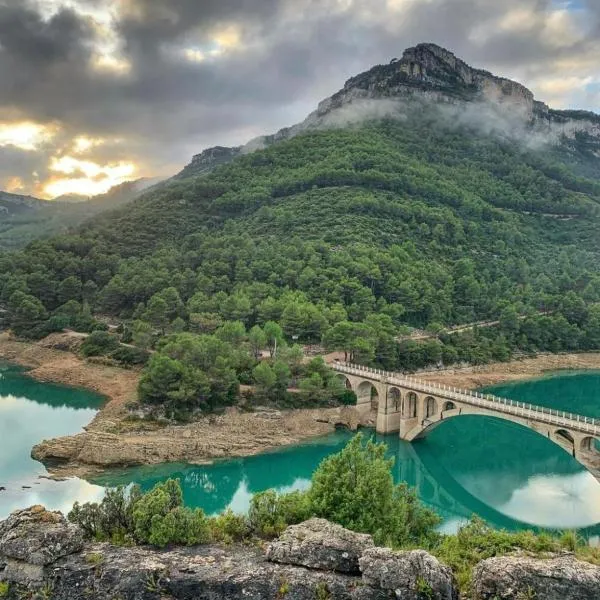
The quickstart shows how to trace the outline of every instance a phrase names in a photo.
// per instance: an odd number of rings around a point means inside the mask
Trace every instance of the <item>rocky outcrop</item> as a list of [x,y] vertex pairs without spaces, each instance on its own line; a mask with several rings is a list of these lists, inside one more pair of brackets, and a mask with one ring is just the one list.
[[410,599],[427,598],[431,600],[454,600],[458,598],[451,569],[440,564],[438,560],[424,551],[394,552],[387,548],[372,547],[366,550],[359,560],[363,581],[368,585],[385,590],[393,591],[397,597]]
[[[399,552],[374,546],[371,536],[352,532],[322,519],[313,519],[289,528],[264,551],[257,545],[208,545],[159,551],[146,547],[117,547],[104,543],[84,543],[80,530],[59,514],[36,506],[14,513],[0,524],[0,578],[3,599],[14,600],[25,598],[51,598],[55,600],[162,600],[188,600],[206,598],[213,600],[424,600],[457,600],[458,592],[450,569],[422,550]],[[550,600],[597,600],[600,587],[600,567],[578,561],[571,555],[555,555],[543,560],[519,555],[485,560],[474,569],[473,588],[475,600],[515,600],[522,598]]]
[[283,411],[268,409],[251,413],[245,413],[232,408],[222,415],[212,415],[187,425],[173,425],[154,430],[126,431],[115,433],[116,423],[109,418],[105,420],[97,418],[84,433],[43,441],[32,448],[32,457],[48,465],[52,473],[61,476],[93,472],[105,468],[170,462],[205,463],[228,457],[253,455],[267,450],[300,442],[314,436],[324,435],[333,431],[337,425],[354,430],[369,417],[363,416],[353,407],[344,406],[325,409],[307,409]]
[[175,177],[176,179],[206,174],[222,164],[226,164],[231,161],[242,153],[242,147],[231,147],[216,146],[207,149],[193,157],[191,162]]
[[[54,600],[115,600],[144,600],[209,598],[213,600],[283,600],[383,600],[397,598],[405,600],[454,600],[456,593],[450,577],[448,589],[439,583],[447,580],[448,570],[425,552],[394,553],[386,550],[385,559],[369,560],[364,564],[371,570],[369,576],[359,570],[364,558],[375,550],[371,536],[354,533],[318,518],[287,529],[280,539],[271,544],[266,555],[256,546],[236,546],[222,547],[211,545],[162,551],[138,547],[126,548],[94,543],[83,545],[77,528],[67,523],[61,515],[34,507],[11,515],[0,527],[0,580],[8,584],[9,600],[26,597],[50,597]],[[388,567],[394,570],[393,579],[383,575]],[[49,547],[41,552],[41,540],[47,540]],[[10,564],[18,555],[19,570]]]
[[244,146],[232,148],[211,148],[194,157],[192,161],[177,177],[185,177],[204,174],[242,154],[246,154],[290,138],[307,130],[338,125],[345,125],[368,118],[393,117],[405,117],[404,110],[409,107],[418,111],[424,103],[451,105],[461,110],[466,107],[465,103],[472,103],[483,109],[476,116],[478,121],[487,120],[489,129],[494,130],[493,122],[500,116],[507,118],[508,123],[502,123],[498,131],[504,135],[511,133],[510,129],[518,125],[515,135],[521,139],[525,133],[535,136],[529,143],[536,145],[543,143],[562,143],[568,148],[585,136],[586,149],[600,157],[600,116],[591,112],[551,110],[546,104],[535,99],[533,93],[520,83],[494,75],[490,72],[472,67],[448,50],[432,43],[421,43],[404,51],[401,58],[373,68],[348,80],[342,89],[319,104],[317,110],[308,116],[303,122],[281,130],[275,134],[254,139]]
[[365,551],[374,545],[371,536],[350,531],[340,526],[323,519],[314,518],[298,525],[288,527],[279,539],[270,544],[267,550],[267,558],[271,561],[281,563],[335,571],[341,573],[360,574],[359,560]]
[[16,511],[0,524],[0,564],[4,563],[2,578],[20,584],[38,583],[44,580],[44,568],[61,558],[79,551],[83,548],[83,536],[79,528],[67,522],[61,513],[47,511],[43,506],[35,506],[28,509]]
[[473,586],[477,600],[513,600],[517,598],[527,598],[549,600],[593,600],[600,597],[600,567],[577,560],[573,555],[561,555],[542,560],[524,556],[496,557],[482,561],[474,570]]

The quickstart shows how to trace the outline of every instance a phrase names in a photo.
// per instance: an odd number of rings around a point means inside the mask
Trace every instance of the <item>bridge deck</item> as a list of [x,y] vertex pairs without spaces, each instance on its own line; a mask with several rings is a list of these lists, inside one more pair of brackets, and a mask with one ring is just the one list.
[[434,384],[414,377],[392,372],[342,362],[338,362],[331,365],[334,370],[341,373],[363,377],[367,380],[377,381],[445,399],[458,401],[463,403],[514,416],[558,426],[567,429],[600,437],[600,420],[589,417],[500,397],[494,395],[459,389],[443,385]]

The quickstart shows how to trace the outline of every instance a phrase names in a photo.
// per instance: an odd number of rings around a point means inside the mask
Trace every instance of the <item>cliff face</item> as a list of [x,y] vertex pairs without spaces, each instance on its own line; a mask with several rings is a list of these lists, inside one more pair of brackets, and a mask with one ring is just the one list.
[[[180,175],[184,177],[203,174],[243,153],[247,153],[289,138],[305,130],[350,122],[343,109],[353,108],[354,118],[388,116],[394,112],[393,105],[410,103],[413,109],[424,103],[450,105],[460,108],[467,103],[480,104],[510,118],[513,123],[518,120],[523,127],[529,128],[532,135],[543,136],[545,141],[571,147],[575,144],[600,157],[600,116],[590,112],[552,110],[544,103],[535,99],[533,93],[520,83],[494,75],[490,72],[472,67],[448,50],[431,43],[424,43],[405,50],[401,58],[392,60],[389,64],[377,66],[348,80],[342,89],[319,104],[317,110],[303,122],[272,135],[258,138],[239,148],[211,148],[196,156]],[[365,108],[367,102],[387,100],[386,105],[376,110],[372,106]]]

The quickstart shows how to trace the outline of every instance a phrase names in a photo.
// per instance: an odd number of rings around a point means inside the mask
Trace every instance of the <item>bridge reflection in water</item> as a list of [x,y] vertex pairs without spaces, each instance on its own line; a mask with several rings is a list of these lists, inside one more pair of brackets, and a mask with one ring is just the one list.
[[410,442],[424,437],[445,421],[468,415],[476,415],[497,418],[529,429],[547,438],[570,454],[600,481],[600,420],[590,417],[467,390],[462,390],[421,380],[399,373],[390,372],[347,363],[335,362],[331,366],[357,396],[357,408],[360,413],[376,413],[376,431],[383,434],[397,432],[401,439]]
[[[395,457],[394,476],[397,481],[404,481],[416,488],[420,499],[436,510],[444,519],[445,531],[451,531],[476,514],[495,527],[511,529],[529,528],[533,525],[561,528],[582,527],[600,521],[600,485],[569,456],[556,451],[551,443],[510,424],[483,417],[465,417],[459,420],[449,420],[428,438],[415,444],[405,442],[396,435],[371,435],[388,444],[390,455]],[[283,491],[306,488],[314,471],[322,459],[342,449],[353,434],[349,432],[339,432],[303,445],[286,448],[276,452],[203,466],[165,465],[124,470],[118,475],[111,473],[95,479],[94,483],[105,485],[126,484],[134,480],[146,490],[169,477],[179,478],[182,482],[185,502],[189,506],[200,507],[212,515],[229,507],[237,511],[246,511],[252,494],[271,488]],[[540,473],[554,473],[544,484],[552,488],[547,509],[540,512],[553,514],[557,520],[537,519],[535,513],[540,498],[535,498],[531,508],[522,504],[515,508],[513,503]],[[480,427],[474,426],[471,420],[481,424],[493,435],[498,453],[489,453]],[[581,532],[589,536],[600,534],[600,527],[594,526]],[[591,484],[592,493],[588,496],[580,489],[582,481],[585,489]],[[524,453],[523,448],[527,448],[527,456],[520,464],[516,464]],[[572,480],[576,482],[577,489],[570,490]],[[565,498],[557,497],[565,488]]]

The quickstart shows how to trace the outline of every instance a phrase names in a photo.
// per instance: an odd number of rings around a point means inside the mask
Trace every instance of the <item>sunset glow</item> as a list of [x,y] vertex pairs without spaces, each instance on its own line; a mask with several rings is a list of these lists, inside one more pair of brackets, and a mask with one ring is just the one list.
[[[52,177],[43,187],[43,195],[50,198],[68,194],[78,194],[88,196],[106,193],[113,187],[131,179],[136,171],[136,166],[129,162],[122,162],[105,165],[101,165],[92,161],[80,160],[69,155],[51,159],[49,170],[60,175]],[[64,177],[69,175],[73,177]]]
[[26,121],[27,122],[7,123],[0,123],[0,146],[13,146],[22,150],[32,151],[38,149],[40,145],[48,141],[54,136],[55,132],[54,128],[40,124]]

